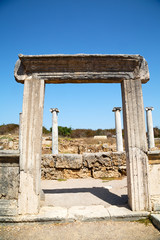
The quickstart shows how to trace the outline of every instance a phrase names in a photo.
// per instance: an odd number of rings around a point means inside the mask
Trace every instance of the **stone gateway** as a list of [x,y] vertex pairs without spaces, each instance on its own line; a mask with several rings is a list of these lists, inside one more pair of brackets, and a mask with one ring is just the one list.
[[146,210],[151,210],[149,190],[147,144],[145,125],[144,110],[141,84],[146,83],[149,79],[149,73],[147,63],[143,57],[139,55],[87,55],[83,54],[77,55],[24,55],[20,54],[19,59],[16,64],[14,73],[16,81],[24,84],[23,108],[21,122],[21,143],[20,166],[20,192],[18,198],[18,208],[19,214],[35,214],[39,212],[41,187],[40,188],[41,166],[41,147],[42,129],[43,109],[45,84],[51,83],[55,84],[70,83],[120,83],[122,91],[123,117],[125,137],[125,146],[127,162],[127,177],[129,205],[133,211]]

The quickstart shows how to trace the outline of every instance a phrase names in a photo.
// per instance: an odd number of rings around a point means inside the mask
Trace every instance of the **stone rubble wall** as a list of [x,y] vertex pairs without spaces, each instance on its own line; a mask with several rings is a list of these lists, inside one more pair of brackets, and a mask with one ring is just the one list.
[[42,179],[50,180],[57,179],[80,178],[85,178],[89,177],[98,178],[119,177],[122,175],[126,175],[126,157],[125,152],[102,152],[100,153],[95,153],[73,154],[60,154],[56,155],[48,154],[42,155],[41,170],[41,175]]

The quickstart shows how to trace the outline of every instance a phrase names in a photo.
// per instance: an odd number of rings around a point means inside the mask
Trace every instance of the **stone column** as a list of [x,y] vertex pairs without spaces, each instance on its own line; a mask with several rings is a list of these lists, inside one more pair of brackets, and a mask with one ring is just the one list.
[[123,143],[122,134],[121,123],[121,119],[120,115],[121,107],[114,107],[112,111],[115,112],[115,121],[116,135],[116,139],[117,151],[123,151]]
[[50,111],[52,114],[52,154],[58,154],[58,116],[59,110],[56,108],[51,108]]
[[44,95],[44,91],[45,85],[44,80],[40,80],[31,78],[25,80],[24,84],[23,105],[21,127],[21,134],[22,142],[20,158],[20,183],[18,201],[18,208],[19,214],[36,214],[39,212],[41,187],[40,188],[41,174],[41,151],[42,133],[43,111]]
[[149,150],[150,150],[155,147],[154,136],[153,125],[152,114],[152,110],[154,110],[154,108],[152,107],[147,107],[145,108],[146,112],[147,128],[148,142],[148,146]]
[[133,211],[150,210],[149,182],[148,177],[149,174],[147,150],[147,143],[145,126],[145,122],[143,100],[141,82],[139,79],[131,79],[129,80],[123,80],[121,85],[122,91],[123,113],[123,117],[125,138],[125,142],[127,171],[128,196],[129,205]]
[[21,155],[22,140],[21,136],[22,128],[21,130],[22,124],[22,113],[19,113],[19,150]]

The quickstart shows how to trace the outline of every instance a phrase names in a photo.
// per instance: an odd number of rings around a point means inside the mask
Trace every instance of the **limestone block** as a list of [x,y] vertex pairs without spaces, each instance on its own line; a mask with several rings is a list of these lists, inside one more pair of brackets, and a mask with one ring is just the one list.
[[55,156],[50,154],[45,154],[43,155],[42,156],[41,166],[42,168],[46,167],[44,168],[50,168],[48,167],[53,168],[55,167]]
[[13,216],[17,215],[17,200],[12,200],[0,199],[0,216]]
[[107,209],[103,206],[101,205],[97,205],[95,206],[74,206],[70,208],[69,207],[68,214],[68,218],[73,221],[73,220],[84,221],[91,221],[102,220],[106,220],[110,219],[110,216]]
[[50,180],[63,179],[65,178],[62,170],[60,170],[53,168],[41,168],[41,178],[44,180]]
[[18,197],[19,177],[19,168],[17,167],[12,168],[6,167],[0,167],[0,199],[17,199]]
[[143,57],[139,55],[106,55],[96,54],[88,55],[90,54],[62,55],[24,55],[20,54],[19,59],[16,64],[14,74],[16,81],[23,83],[27,77],[36,76],[37,79],[41,80],[45,80],[45,83],[97,83],[120,83],[124,80],[133,79],[138,79],[145,84],[149,79],[149,74],[148,67],[147,63]]
[[63,172],[64,179],[75,178],[84,178],[91,177],[91,170],[87,169],[88,168],[84,168],[82,169],[78,169],[80,170],[74,169],[64,169]]
[[160,211],[160,164],[150,164],[149,167],[149,173],[150,187],[150,191],[151,199],[152,209],[155,211]]
[[111,160],[110,153],[106,153],[102,152],[104,153],[85,153],[83,154],[83,158],[84,166],[90,168],[101,166],[111,166]]
[[94,139],[107,139],[107,136],[103,135],[105,136],[101,135],[103,136],[94,136]]
[[56,161],[56,168],[60,168],[79,169],[82,167],[82,155],[74,154],[59,154],[58,156],[57,154]]
[[106,171],[106,169],[102,169],[97,171],[98,170],[94,169],[93,168],[92,173],[93,178],[97,178],[95,179],[102,178],[106,178],[115,177],[119,177],[122,175],[117,171],[112,170]]
[[[92,177],[96,178],[111,177],[117,177],[122,175],[126,175],[126,157],[125,153],[115,152],[116,153],[108,152],[105,152],[101,153],[86,153],[82,155],[78,155],[78,159],[83,160],[83,163],[77,166],[79,162],[79,161],[74,162],[73,160],[77,154],[62,154],[56,155],[48,154],[42,155],[41,168],[41,175],[42,179],[60,179],[79,178],[83,178]],[[64,157],[68,156],[67,157],[67,163]],[[75,167],[77,168],[73,168],[73,166]]]

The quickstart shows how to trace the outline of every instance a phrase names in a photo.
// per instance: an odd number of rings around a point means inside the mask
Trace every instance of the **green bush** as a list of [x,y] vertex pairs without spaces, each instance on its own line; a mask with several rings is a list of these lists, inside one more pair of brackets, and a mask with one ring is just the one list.
[[155,127],[154,130],[154,137],[156,138],[160,138],[160,129],[157,127]]
[[51,132],[47,129],[47,128],[43,126],[43,134],[47,134]]
[[68,137],[71,136],[72,129],[67,127],[58,126],[58,134],[61,136],[67,137],[66,136]]
[[3,134],[16,133],[17,132],[18,134],[19,129],[19,125],[18,124],[14,124],[10,123],[12,124],[8,124],[4,125],[6,124],[0,125],[0,134],[3,135]]

